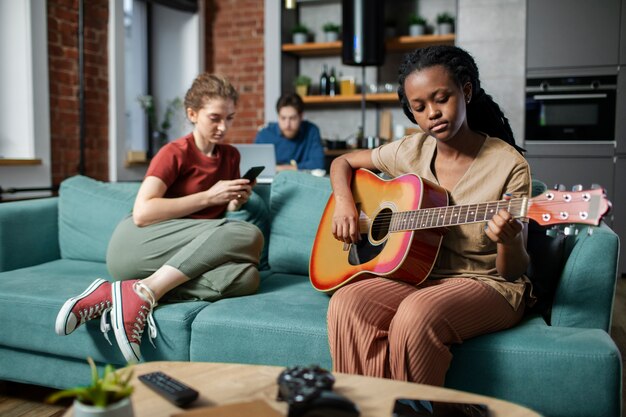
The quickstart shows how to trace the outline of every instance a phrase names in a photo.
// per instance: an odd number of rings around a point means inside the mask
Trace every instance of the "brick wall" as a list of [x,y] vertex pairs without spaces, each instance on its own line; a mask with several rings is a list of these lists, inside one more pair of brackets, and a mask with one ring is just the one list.
[[[263,124],[264,74],[263,50],[264,18],[263,2],[258,0],[206,0],[206,23],[205,46],[206,70],[226,75],[239,91],[240,96],[235,123],[229,133],[231,142],[252,142],[259,126]],[[79,173],[80,146],[79,141],[78,9],[78,0],[48,0],[48,44],[49,64],[52,184],[58,185],[63,179]],[[108,0],[84,0],[84,19],[85,131],[85,175],[104,181],[108,179]]]
[[[57,185],[65,178],[79,173],[80,143],[79,112],[78,13],[78,0],[48,0],[48,43],[49,65],[52,182]],[[85,93],[84,97],[85,137],[85,175],[102,180],[108,180],[108,52],[107,48],[108,0],[84,0],[84,59]]]
[[257,0],[207,0],[206,15],[206,71],[224,74],[234,85],[240,94],[235,121],[228,134],[230,142],[253,142],[258,128],[264,123],[264,10],[263,1]]

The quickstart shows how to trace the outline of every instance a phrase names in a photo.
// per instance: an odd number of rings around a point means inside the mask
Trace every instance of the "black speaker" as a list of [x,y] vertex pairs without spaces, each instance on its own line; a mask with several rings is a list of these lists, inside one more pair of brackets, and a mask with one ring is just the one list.
[[361,66],[378,66],[383,65],[385,56],[384,41],[384,0],[342,0],[343,35],[342,50],[342,61],[344,65]]

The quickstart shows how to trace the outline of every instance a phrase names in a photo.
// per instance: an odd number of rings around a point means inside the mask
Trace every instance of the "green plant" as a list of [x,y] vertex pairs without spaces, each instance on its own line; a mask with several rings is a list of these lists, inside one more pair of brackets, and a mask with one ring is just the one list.
[[340,30],[340,26],[332,22],[329,22],[323,25],[323,31],[326,32],[334,32],[338,33]]
[[307,76],[303,75],[298,75],[294,80],[294,85],[297,86],[310,86],[311,82],[311,78]]
[[454,17],[450,14],[448,12],[444,12],[439,14],[438,13],[436,20],[438,24],[442,24],[447,23],[453,24],[454,22]]
[[168,137],[168,132],[172,125],[171,122],[176,112],[183,108],[182,99],[177,97],[167,102],[166,109],[163,116],[163,120],[159,123],[156,113],[156,109],[154,99],[151,95],[142,95],[137,98],[148,119],[149,126],[153,134],[157,136],[161,141],[160,145],[164,145]]
[[308,34],[309,32],[309,30],[307,26],[297,23],[291,30],[292,34],[300,33],[304,34]]
[[418,15],[413,14],[409,16],[409,25],[426,25],[427,22],[426,19]]
[[87,360],[91,368],[91,385],[71,388],[57,392],[49,396],[46,400],[49,403],[53,403],[63,398],[74,398],[80,402],[87,405],[91,405],[104,408],[119,401],[131,395],[133,391],[133,387],[130,383],[133,371],[131,367],[124,368],[116,372],[112,365],[106,365],[102,377],[99,376],[96,366],[92,358],[88,356]]

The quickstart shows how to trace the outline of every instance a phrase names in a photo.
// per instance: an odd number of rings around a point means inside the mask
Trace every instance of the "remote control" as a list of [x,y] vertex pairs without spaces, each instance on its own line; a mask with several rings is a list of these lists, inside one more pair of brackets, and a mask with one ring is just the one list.
[[183,407],[195,400],[198,396],[198,392],[192,388],[162,372],[158,371],[138,376],[138,378],[151,389],[172,403],[180,407]]

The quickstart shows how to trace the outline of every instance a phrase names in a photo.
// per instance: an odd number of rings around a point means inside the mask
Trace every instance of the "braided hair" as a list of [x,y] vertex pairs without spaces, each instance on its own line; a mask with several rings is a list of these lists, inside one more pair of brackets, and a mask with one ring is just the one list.
[[413,123],[417,123],[411,111],[404,89],[404,84],[407,77],[414,72],[427,68],[439,65],[445,68],[461,88],[469,82],[472,88],[472,99],[467,106],[467,119],[470,129],[483,132],[490,136],[500,138],[514,147],[521,153],[525,150],[516,145],[513,133],[508,120],[504,115],[498,104],[480,87],[479,73],[476,63],[470,54],[464,50],[455,46],[442,45],[421,48],[405,55],[404,59],[399,68],[399,80],[398,94],[404,113]]

